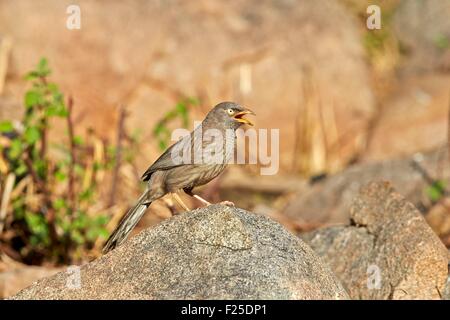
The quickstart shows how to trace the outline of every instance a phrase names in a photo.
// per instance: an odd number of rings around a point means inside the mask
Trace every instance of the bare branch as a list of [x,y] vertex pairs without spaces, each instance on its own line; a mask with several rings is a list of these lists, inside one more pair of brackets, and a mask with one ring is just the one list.
[[69,166],[68,179],[68,194],[69,206],[72,213],[75,209],[75,179],[74,170],[76,162],[75,144],[75,140],[74,129],[72,118],[73,114],[73,98],[69,95],[68,104],[68,111],[67,120],[69,140],[70,150],[70,158],[71,158]]
[[450,163],[450,91],[449,93],[449,99],[448,116],[447,133],[447,149],[449,161]]
[[5,185],[1,201],[0,210],[0,236],[2,232],[4,227],[4,226],[7,210],[10,199],[10,197],[14,184],[16,176],[12,173],[9,173],[7,177],[5,183]]
[[115,160],[112,179],[111,188],[109,197],[108,206],[109,207],[113,206],[115,202],[116,191],[119,178],[119,170],[121,165],[122,157],[122,142],[126,136],[125,129],[125,120],[128,114],[125,106],[121,105],[119,111],[119,118],[117,131],[117,135],[115,155]]

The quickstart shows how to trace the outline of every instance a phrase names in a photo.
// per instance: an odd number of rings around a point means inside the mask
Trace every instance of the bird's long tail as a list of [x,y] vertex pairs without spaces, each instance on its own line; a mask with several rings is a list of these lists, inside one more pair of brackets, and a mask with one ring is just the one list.
[[103,248],[102,252],[105,254],[123,243],[144,214],[146,210],[151,203],[147,197],[147,189],[140,197],[134,207],[131,208],[122,219],[119,224],[114,231],[110,236]]

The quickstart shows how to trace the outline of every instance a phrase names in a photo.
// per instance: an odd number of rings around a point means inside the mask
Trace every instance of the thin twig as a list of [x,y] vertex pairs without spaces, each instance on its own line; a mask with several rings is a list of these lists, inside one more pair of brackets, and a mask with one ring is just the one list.
[[[47,144],[48,126],[48,122],[47,117],[44,116],[42,120],[42,131],[41,146],[40,155],[41,159],[45,159],[45,157],[47,150]],[[46,86],[48,84],[47,80],[45,76],[41,76],[40,79],[42,83]],[[39,110],[43,110],[46,108],[42,105],[38,105]],[[47,88],[47,93],[49,93],[49,91]]]
[[[30,173],[33,180],[39,189],[44,189],[45,191],[45,186],[39,177],[37,173],[34,169],[32,162],[29,156],[25,156],[24,161],[29,173]],[[27,153],[30,153],[29,149],[27,149]]]
[[27,153],[24,159],[24,161],[28,171],[31,175],[34,181],[38,188],[39,192],[43,195],[44,199],[44,203],[42,212],[46,220],[49,227],[49,231],[50,237],[53,243],[57,243],[58,238],[55,226],[55,214],[50,194],[44,181],[41,180],[38,175],[33,166],[32,161],[30,157],[31,152],[28,148]]
[[67,120],[69,140],[70,150],[70,161],[68,169],[68,193],[69,207],[71,212],[74,212],[76,203],[75,202],[75,177],[74,170],[76,162],[76,154],[75,150],[76,146],[75,143],[75,139],[74,128],[72,119],[73,111],[73,98],[69,95],[68,102],[68,111]]
[[48,124],[46,119],[45,118],[42,122],[42,127],[43,125],[42,132],[41,144],[40,157],[41,159],[45,159],[45,157],[47,149],[47,128]]
[[22,258],[19,252],[18,252],[11,247],[11,245],[0,243],[0,252],[4,253],[4,255],[2,257],[3,261],[5,258],[5,256],[14,261],[21,261]]
[[8,60],[12,46],[12,42],[10,38],[8,37],[4,37],[0,39],[0,94],[2,94],[4,88],[8,67]]
[[109,197],[108,206],[109,207],[113,206],[115,202],[116,191],[119,178],[119,170],[121,165],[122,157],[122,142],[126,135],[125,132],[125,120],[128,114],[125,106],[121,105],[119,111],[119,117],[117,133],[117,137],[115,155],[115,162],[113,172],[111,188]]
[[449,99],[448,116],[447,133],[447,149],[449,161],[450,163],[450,92],[449,94]]
[[0,211],[0,236],[2,232],[4,227],[7,210],[10,199],[10,196],[14,185],[15,179],[15,174],[11,173],[7,176],[4,189],[1,202]]

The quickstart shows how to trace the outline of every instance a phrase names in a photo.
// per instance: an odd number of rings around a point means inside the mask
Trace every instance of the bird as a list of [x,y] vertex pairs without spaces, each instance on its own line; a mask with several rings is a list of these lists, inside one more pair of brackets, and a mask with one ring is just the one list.
[[[234,148],[236,141],[236,130],[244,125],[254,125],[251,121],[243,117],[250,114],[255,115],[253,111],[234,102],[225,101],[218,104],[211,109],[201,123],[192,132],[169,147],[144,173],[141,179],[147,183],[146,188],[134,205],[123,217],[106,242],[102,251],[104,255],[122,244],[142,217],[151,203],[167,194],[171,194],[184,210],[189,211],[189,207],[185,205],[177,193],[183,191],[188,195],[197,199],[206,205],[211,205],[208,201],[193,193],[194,188],[208,183],[222,173],[231,159],[234,155]],[[230,201],[223,201],[222,204],[233,205]]]

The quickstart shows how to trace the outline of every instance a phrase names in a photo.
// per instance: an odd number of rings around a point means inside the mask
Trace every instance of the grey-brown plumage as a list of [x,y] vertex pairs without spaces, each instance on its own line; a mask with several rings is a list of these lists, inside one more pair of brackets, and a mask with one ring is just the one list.
[[[192,195],[193,188],[207,183],[219,175],[225,168],[234,153],[235,137],[235,130],[244,124],[253,124],[248,120],[242,117],[247,114],[253,114],[253,112],[233,102],[222,102],[214,107],[207,115],[200,126],[195,129],[190,134],[171,146],[149,167],[142,177],[143,181],[148,181],[147,188],[137,201],[136,205],[127,212],[104,246],[102,253],[106,253],[118,246],[124,241],[141,218],[150,204],[155,200],[160,198],[169,193],[175,193],[183,189],[187,194]],[[217,135],[222,136],[220,140]]]

